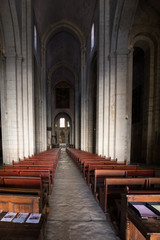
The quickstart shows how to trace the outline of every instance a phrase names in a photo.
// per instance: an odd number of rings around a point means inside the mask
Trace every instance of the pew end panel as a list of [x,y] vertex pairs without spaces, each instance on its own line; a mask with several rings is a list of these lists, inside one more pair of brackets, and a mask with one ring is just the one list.
[[42,200],[39,196],[20,194],[9,194],[9,193],[4,194],[0,193],[0,209],[4,211],[5,212],[15,212],[40,213],[42,212]]
[[138,239],[139,240],[145,240],[143,239],[152,240],[160,240],[160,220],[152,218],[145,219],[145,220],[140,218],[140,216],[136,213],[129,207],[129,203],[132,202],[140,202],[138,203],[147,202],[160,202],[160,194],[148,193],[142,194],[138,194],[134,193],[136,194],[122,194],[121,197],[121,209],[120,230],[120,235],[121,239],[127,240],[131,239],[134,240]]

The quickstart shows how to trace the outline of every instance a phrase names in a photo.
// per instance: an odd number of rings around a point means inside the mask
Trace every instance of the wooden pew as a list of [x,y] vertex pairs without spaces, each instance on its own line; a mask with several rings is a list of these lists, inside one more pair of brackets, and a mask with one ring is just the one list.
[[19,212],[36,213],[41,213],[46,210],[42,209],[42,198],[39,196],[22,194],[15,193],[17,194],[9,193],[0,193],[0,209],[6,212]]
[[159,194],[131,194],[122,194],[121,199],[122,204],[121,205],[121,209],[120,230],[120,235],[121,239],[127,240],[131,239],[134,240],[138,239],[139,240],[145,240],[143,239],[152,240],[159,240],[160,238],[160,221],[152,218],[147,220],[142,220],[129,206],[130,202],[134,203],[135,202],[139,203],[146,202],[160,202],[160,191]]
[[[95,170],[94,177],[94,194],[96,194],[97,184],[98,183],[104,186],[104,182],[105,178],[113,177],[154,177],[155,173],[155,170],[136,170],[118,169],[115,169],[111,170]],[[151,181],[156,178],[150,178],[152,179]],[[149,178],[148,179],[149,182]],[[147,183],[148,185],[148,182]]]
[[48,203],[48,199],[47,192],[46,194],[44,187],[43,189],[42,181],[41,177],[37,177],[15,176],[1,176],[0,179],[0,194],[17,195],[17,194],[20,195],[24,196],[26,195],[36,196],[40,197],[40,201],[42,202],[42,209],[45,211],[47,211]]
[[104,180],[105,178],[114,177],[125,177],[126,175],[126,171],[124,170],[120,170],[114,169],[116,170],[95,170],[94,179],[94,194],[96,194],[97,190],[97,183],[103,184],[104,187]]
[[11,165],[19,165],[17,166],[22,165],[36,165],[49,166],[47,165],[51,166],[56,167],[56,163],[52,161],[47,161],[35,160],[37,161],[33,160],[26,160],[17,162],[12,161],[13,164]]
[[90,180],[91,177],[94,177],[95,170],[106,170],[104,169],[108,170],[106,169],[114,170],[112,169],[119,170],[117,169],[126,170],[136,170],[138,169],[138,165],[122,165],[124,166],[119,165],[115,164],[117,165],[93,165],[90,163],[88,167],[87,177],[87,181],[88,185],[89,185],[91,181]]
[[119,166],[124,165],[126,165],[126,161],[120,162],[117,161],[117,159],[107,160],[102,160],[96,159],[98,160],[82,160],[81,165],[81,170],[83,173],[84,178],[88,169],[88,166],[91,165],[121,165]]
[[155,177],[153,178],[148,178],[148,189],[160,189],[160,177]]
[[[3,169],[0,169],[0,197],[3,201],[2,204],[0,200],[0,210],[3,204],[4,211],[11,211],[11,209],[16,211],[34,212],[44,212],[48,205],[48,194],[50,194],[53,182],[55,170],[56,168],[58,159],[60,152],[59,150],[53,151],[46,151],[46,152],[35,155],[30,158],[20,159],[18,163],[13,161],[13,165],[8,165],[4,164]],[[6,209],[6,206],[10,206],[10,208]]]
[[20,172],[19,170],[19,175],[21,176],[36,177],[41,177],[42,181],[42,185],[45,187],[47,184],[47,194],[51,195],[49,194],[51,194],[52,186],[51,175],[49,170],[35,170],[37,171],[33,170],[21,170]]
[[[147,178],[106,178],[104,181],[105,185],[105,189],[104,204],[104,212],[108,211],[107,210],[107,202],[108,194],[118,193],[119,194],[124,193],[126,188],[124,187],[129,186],[134,186],[135,189],[140,188],[147,189],[148,183]],[[116,187],[114,186],[120,186],[118,187],[114,188]],[[109,190],[109,186],[110,188]]]
[[3,165],[3,169],[7,170],[8,172],[8,170],[15,171],[16,169],[19,170],[28,170],[26,169],[31,170],[36,170],[34,171],[41,170],[43,171],[44,170],[48,170],[50,171],[50,175],[52,176],[51,178],[53,183],[54,178],[55,168],[52,167],[54,166],[47,165],[49,166],[37,165]]
[[76,149],[68,149],[67,147],[67,152],[74,162],[79,166],[80,166],[82,160],[87,159],[91,159],[95,160],[98,159],[105,160],[109,160],[112,158],[108,157],[109,158],[99,156],[96,154],[91,153],[84,151]]
[[155,177],[155,169],[141,169],[137,170],[130,170],[126,172],[126,176],[128,177],[132,176],[137,177],[144,177],[142,176],[147,177]]
[[23,172],[25,172],[24,175],[24,177],[26,173],[26,176],[35,176],[42,177],[42,182],[45,181],[43,182],[52,183],[50,184],[54,183],[52,181],[52,172],[49,170],[45,170],[41,169],[43,170],[36,169],[38,170],[26,169],[18,169],[14,167],[13,168],[1,169],[0,170],[0,176],[18,176],[22,175],[23,177]]
[[17,193],[17,189],[21,192],[25,192],[34,193],[38,195],[42,195],[43,188],[42,187],[42,181],[41,177],[30,177],[12,176],[1,176],[0,179],[0,192],[4,192],[9,191],[13,192],[16,191]]

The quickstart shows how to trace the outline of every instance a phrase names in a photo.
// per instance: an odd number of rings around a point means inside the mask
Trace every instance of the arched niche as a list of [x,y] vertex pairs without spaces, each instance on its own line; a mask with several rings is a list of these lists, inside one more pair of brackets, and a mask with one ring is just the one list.
[[154,57],[155,59],[154,45],[153,41],[148,37],[142,35],[137,37],[136,37],[132,43],[133,44],[132,57],[132,110],[131,133],[131,162],[141,163],[146,164],[150,164],[152,160],[151,152],[152,147],[153,129],[153,107],[154,109],[153,103],[154,87]]
[[66,144],[66,146],[69,146],[72,142],[72,133],[71,135],[72,129],[72,122],[71,118],[68,114],[64,112],[59,112],[61,113],[58,113],[54,120],[54,125],[53,130],[54,134],[52,136],[52,145],[54,148],[54,145],[59,146],[62,144]]

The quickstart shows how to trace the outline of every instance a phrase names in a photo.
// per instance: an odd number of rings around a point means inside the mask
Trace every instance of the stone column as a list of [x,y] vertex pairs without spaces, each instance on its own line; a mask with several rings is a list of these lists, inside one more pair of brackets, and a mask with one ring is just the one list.
[[22,3],[22,43],[23,41],[22,48],[22,54],[23,58],[22,67],[23,70],[22,75],[23,83],[22,81],[23,97],[23,125],[24,143],[24,156],[27,157],[29,156],[29,135],[28,116],[28,79],[27,72],[28,74],[27,65],[27,28],[26,30],[27,22],[27,10],[26,12],[27,5],[26,0],[23,0]]
[[108,153],[109,144],[108,140],[109,132],[109,63],[108,59],[109,53],[109,0],[100,0],[99,3],[99,47],[98,51],[99,51],[98,57],[99,55],[98,64],[98,76],[97,97],[97,142],[96,151],[98,154],[108,156],[109,152]]
[[131,140],[132,122],[132,92],[133,74],[133,52],[134,50],[135,49],[131,48],[128,55],[128,73],[127,90],[127,103],[126,120],[128,125],[127,126],[127,144],[126,148],[127,150],[126,155],[126,159],[128,164],[130,163],[131,147]]
[[[10,52],[6,53],[6,79],[5,77],[6,83],[6,94],[5,99],[6,103],[5,116],[5,122],[6,120],[5,127],[7,128],[7,132],[6,141],[4,144],[6,144],[7,148],[5,153],[6,157],[4,160],[5,164],[7,158],[7,163],[11,163],[13,159],[14,160],[17,161],[18,159],[18,138],[17,134],[18,130],[17,117],[17,101],[16,76],[16,56],[13,49],[13,52]],[[4,127],[3,125],[2,128]]]
[[70,136],[69,140],[71,144],[74,144],[75,142],[75,122],[74,120],[70,126]]
[[[74,144],[75,144],[75,148],[78,149],[79,149],[80,145],[79,139],[80,133],[80,124],[79,120],[80,118],[80,111],[79,96],[79,91],[78,84],[76,84],[75,91],[75,142],[71,142]],[[71,127],[72,131],[73,133],[74,131],[73,126],[73,122]],[[75,82],[77,82],[76,80]]]
[[[152,51],[150,51],[149,70],[148,68],[149,80],[148,97],[148,108],[146,113],[147,117],[147,126],[148,124],[147,131],[147,138],[146,155],[146,160],[147,164],[151,164],[152,154],[153,134],[153,114],[154,104],[153,100],[154,94],[154,88],[155,80],[154,75],[155,59],[154,52]],[[145,74],[147,74],[147,70],[146,69]],[[149,56],[145,56],[147,57],[148,60],[149,58]],[[148,77],[147,75],[146,78]]]
[[22,3],[22,54],[23,58],[22,67],[22,76],[23,80],[22,84],[23,94],[23,124],[24,146],[24,156],[26,157],[30,156],[35,153],[35,125],[34,121],[35,117],[34,106],[34,89],[33,68],[33,33],[32,12],[32,4],[31,0],[25,1],[27,0],[23,0]]
[[109,157],[109,110],[110,102],[109,98],[110,92],[109,70],[109,59],[110,41],[110,19],[110,1],[108,0],[107,1],[105,0],[104,3],[104,71],[103,69],[104,75],[104,135],[103,150],[102,155]]
[[27,28],[26,27],[27,33],[27,72],[28,90],[28,127],[29,135],[28,133],[29,141],[29,154],[30,156],[34,154],[35,152],[35,125],[34,118],[35,120],[34,101],[34,87],[33,68],[33,25],[32,18],[33,20],[32,13],[32,0],[28,0],[26,1],[27,5],[26,7],[27,11],[27,15],[26,20],[27,20],[26,24]]
[[[52,109],[51,105],[52,107],[51,100],[51,81],[49,78],[47,86],[47,97],[46,95],[47,99],[47,127],[51,127],[52,129],[52,118],[51,120],[52,113]],[[52,133],[53,129],[49,130],[47,130],[47,146],[50,147],[51,147],[52,143]]]
[[85,150],[86,141],[85,134],[86,136],[85,127],[86,127],[85,122],[86,115],[85,106],[85,98],[86,98],[85,94],[85,90],[86,82],[85,84],[86,78],[86,55],[85,57],[86,51],[85,47],[84,45],[81,49],[81,150]]
[[8,143],[8,133],[7,122],[8,118],[7,103],[7,89],[6,72],[6,58],[0,51],[1,56],[0,63],[0,80],[1,98],[1,124],[2,136],[3,142],[2,140],[3,158],[3,162],[5,163],[9,163],[9,161],[7,161]]
[[111,158],[116,158],[115,153],[115,128],[116,110],[116,104],[115,106],[116,100],[116,55],[115,53],[111,53],[110,56],[110,90],[110,106],[109,123],[109,128],[110,126],[109,133],[110,131],[109,138],[109,156],[111,156]]
[[19,154],[19,158],[23,159],[24,155],[24,144],[23,139],[24,141],[23,123],[23,96],[22,91],[23,93],[22,86],[22,58],[23,57],[19,56],[17,58],[17,108],[18,112],[17,116],[18,124],[18,144]]
[[127,108],[127,86],[128,74],[127,76],[128,70],[128,53],[123,52],[125,53],[117,53],[117,73],[116,92],[116,130],[115,149],[115,155],[118,159],[119,161],[123,161],[124,159],[128,160],[127,151],[127,138],[128,122],[127,115],[128,117]]
[[41,124],[40,122],[41,127],[40,130],[41,134],[40,138],[41,140],[41,144],[40,151],[45,151],[47,148],[47,122],[46,113],[47,115],[46,106],[46,74],[45,67],[46,61],[45,52],[46,50],[44,46],[42,46],[42,52],[41,56],[42,56],[41,75],[41,87],[40,91],[41,95],[41,107],[42,107],[40,111],[41,111]]
[[155,150],[152,153],[152,163],[157,164],[159,163],[160,159],[159,142],[160,144],[160,126],[159,122],[160,116],[160,93],[159,95],[160,91],[160,40],[159,38],[157,49],[157,53],[156,57],[157,61],[156,66],[156,73],[155,82],[156,80],[155,87],[156,85],[155,91],[154,108],[154,112],[153,112],[155,128],[154,130],[153,141],[154,146],[155,147],[151,148]]

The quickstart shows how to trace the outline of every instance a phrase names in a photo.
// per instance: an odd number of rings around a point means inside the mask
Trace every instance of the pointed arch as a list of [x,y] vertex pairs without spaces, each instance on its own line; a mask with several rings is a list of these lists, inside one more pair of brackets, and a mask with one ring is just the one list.
[[79,28],[74,24],[66,20],[61,20],[63,21],[60,21],[52,25],[47,29],[42,38],[42,46],[45,48],[47,44],[47,43],[51,37],[61,30],[65,30],[65,31],[69,32],[77,38],[80,43],[82,48],[83,47],[85,46],[85,38],[83,34]]
[[[148,89],[148,92],[146,93],[145,102],[146,102],[145,107],[142,112],[145,111],[145,120],[144,120],[147,124],[144,129],[142,134],[146,136],[142,138],[146,140],[145,141],[143,140],[142,144],[142,148],[144,148],[143,153],[142,160],[147,162],[144,163],[150,164],[153,159],[151,150],[152,146],[152,140],[153,136],[152,135],[154,127],[153,119],[156,117],[154,116],[153,118],[154,111],[154,88],[156,80],[155,75],[155,68],[156,60],[155,56],[156,42],[155,38],[152,35],[141,32],[139,34],[135,35],[131,41],[129,46],[131,50],[132,49],[130,58],[132,71],[133,67],[133,50],[136,46],[137,47],[143,50],[144,54],[149,52],[149,56],[147,53],[148,59],[148,65],[147,69],[148,73],[147,75],[148,81],[145,81],[145,85],[149,85],[144,87]],[[130,86],[132,86],[132,82],[133,82],[132,76],[130,76]],[[147,58],[146,56],[145,59]]]
[[117,6],[116,8],[114,20],[112,33],[111,36],[111,53],[117,52],[120,53],[126,52],[128,47],[128,37],[131,26],[134,18],[138,3],[138,0],[133,1],[131,0],[119,0],[121,1],[117,1]]

